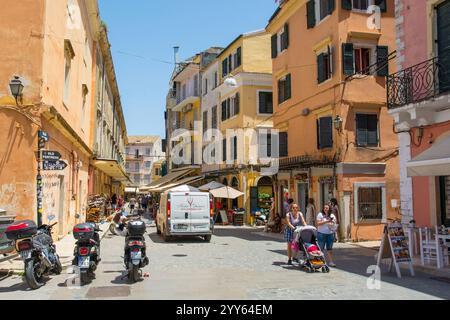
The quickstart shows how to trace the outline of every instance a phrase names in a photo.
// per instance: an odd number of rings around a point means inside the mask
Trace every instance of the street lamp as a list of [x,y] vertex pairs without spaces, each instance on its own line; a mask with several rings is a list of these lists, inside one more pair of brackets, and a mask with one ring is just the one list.
[[224,82],[228,87],[235,88],[237,87],[237,82],[235,78],[231,75],[227,76],[227,77]]
[[22,96],[22,91],[23,93],[24,86],[18,76],[14,76],[14,79],[10,81],[9,86],[10,86],[11,94],[15,97],[16,103],[17,105],[18,103],[18,98]]
[[339,132],[341,132],[342,128],[343,120],[338,114],[334,120],[334,125],[335,129]]

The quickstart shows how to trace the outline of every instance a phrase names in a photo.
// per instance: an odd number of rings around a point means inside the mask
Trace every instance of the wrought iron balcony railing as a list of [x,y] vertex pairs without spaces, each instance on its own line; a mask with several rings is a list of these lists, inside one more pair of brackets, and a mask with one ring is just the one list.
[[[446,64],[441,64],[438,58],[433,58],[391,75],[387,77],[387,100],[389,109],[398,108],[413,103],[424,101],[433,98],[450,91],[450,65]],[[450,61],[450,59],[445,59],[445,61]]]

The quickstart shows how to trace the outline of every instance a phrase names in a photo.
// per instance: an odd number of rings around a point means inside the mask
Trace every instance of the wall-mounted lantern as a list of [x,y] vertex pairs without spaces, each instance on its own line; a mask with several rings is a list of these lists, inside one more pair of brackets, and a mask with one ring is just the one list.
[[24,86],[22,82],[19,78],[18,76],[14,76],[14,79],[11,80],[9,84],[11,92],[11,93],[14,97],[16,101],[16,104],[18,104],[18,98],[21,97],[22,97],[22,93],[24,88]]
[[334,122],[334,126],[337,131],[340,132],[342,131],[343,119],[338,115],[337,115],[333,122]]

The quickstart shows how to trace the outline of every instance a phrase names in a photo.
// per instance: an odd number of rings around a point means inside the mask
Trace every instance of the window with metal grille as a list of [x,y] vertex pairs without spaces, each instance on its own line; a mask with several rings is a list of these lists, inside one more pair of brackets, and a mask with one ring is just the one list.
[[371,220],[375,219],[379,220],[383,218],[382,187],[360,187],[358,190],[358,197],[357,201],[358,208],[359,220]]

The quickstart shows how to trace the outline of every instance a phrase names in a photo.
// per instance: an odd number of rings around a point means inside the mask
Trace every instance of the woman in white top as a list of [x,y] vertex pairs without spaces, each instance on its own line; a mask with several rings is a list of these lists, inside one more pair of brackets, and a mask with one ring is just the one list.
[[325,205],[322,212],[318,214],[316,223],[318,231],[317,239],[320,247],[323,252],[327,252],[328,256],[329,266],[332,267],[337,267],[333,260],[333,254],[332,252],[335,238],[335,234],[337,226],[336,222],[337,222],[335,215],[330,212],[330,205]]

